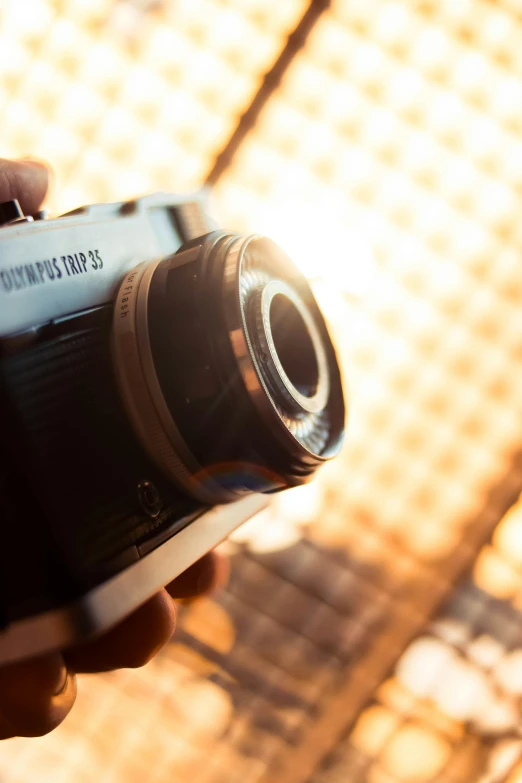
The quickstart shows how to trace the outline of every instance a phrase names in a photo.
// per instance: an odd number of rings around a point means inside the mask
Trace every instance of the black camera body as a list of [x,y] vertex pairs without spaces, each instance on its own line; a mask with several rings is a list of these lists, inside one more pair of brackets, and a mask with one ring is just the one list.
[[207,215],[204,196],[171,197],[161,194],[125,203],[89,206],[54,220],[24,218],[14,202],[0,206],[5,225],[0,230],[0,629],[0,663],[80,642],[116,623],[226,537],[237,526],[267,505],[270,494],[307,481],[321,463],[337,454],[343,438],[344,404],[338,364],[322,317],[306,281],[280,249],[269,240],[217,230]]

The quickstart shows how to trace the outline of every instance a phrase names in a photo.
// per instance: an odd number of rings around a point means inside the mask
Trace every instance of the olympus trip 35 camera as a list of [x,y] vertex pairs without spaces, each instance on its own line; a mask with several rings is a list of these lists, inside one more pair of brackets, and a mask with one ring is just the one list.
[[345,412],[339,367],[327,328],[307,281],[281,249],[269,239],[216,229],[208,217],[204,194],[177,197],[160,194],[123,203],[88,206],[51,220],[43,214],[25,218],[16,200],[0,206],[0,664],[71,645],[111,627],[225,538],[232,530],[266,505],[271,494],[306,482],[321,464],[338,454],[343,438]]

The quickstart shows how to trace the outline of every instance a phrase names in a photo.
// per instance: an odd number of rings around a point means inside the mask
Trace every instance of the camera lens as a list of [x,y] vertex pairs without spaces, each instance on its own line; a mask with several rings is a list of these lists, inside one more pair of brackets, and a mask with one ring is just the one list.
[[123,282],[115,309],[115,355],[118,378],[130,417],[145,447],[164,471],[194,497],[208,503],[227,502],[253,491],[273,491],[305,482],[321,464],[339,451],[343,439],[345,408],[338,364],[327,328],[307,281],[278,246],[266,238],[217,231],[188,243],[171,257],[134,269]]

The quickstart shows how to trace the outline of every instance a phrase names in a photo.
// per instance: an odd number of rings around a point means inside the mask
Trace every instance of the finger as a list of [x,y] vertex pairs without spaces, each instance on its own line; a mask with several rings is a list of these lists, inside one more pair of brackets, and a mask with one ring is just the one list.
[[0,668],[0,739],[16,736],[24,736],[28,737],[41,736],[51,731],[62,722],[72,707],[76,697],[76,681],[74,676],[67,671],[62,655],[56,653],[10,665]]
[[48,168],[42,163],[30,160],[12,161],[0,159],[0,201],[6,201],[17,198],[24,213],[30,215],[35,213],[44,199],[48,188],[50,173]]
[[213,591],[225,585],[228,580],[230,570],[228,558],[216,552],[210,552],[190,567],[165,588],[173,598],[183,598],[196,597]]
[[92,641],[64,652],[64,657],[68,666],[75,672],[89,673],[114,670],[120,668],[137,668],[146,664],[170,639],[175,629],[176,611],[174,603],[166,591],[162,590],[127,618],[104,635]]

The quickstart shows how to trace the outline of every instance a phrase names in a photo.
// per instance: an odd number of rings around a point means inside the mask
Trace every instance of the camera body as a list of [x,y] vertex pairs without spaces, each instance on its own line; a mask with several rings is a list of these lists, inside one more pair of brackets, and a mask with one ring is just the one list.
[[[324,323],[305,284],[286,257],[268,240],[219,231],[208,217],[204,194],[177,197],[159,194],[124,203],[88,206],[56,219],[27,219],[8,203],[0,211],[9,220],[0,230],[0,620],[0,664],[80,642],[118,622],[268,503],[270,493],[307,481],[322,461],[336,455],[343,437],[344,407],[337,365]],[[271,329],[276,309],[290,329]]]

